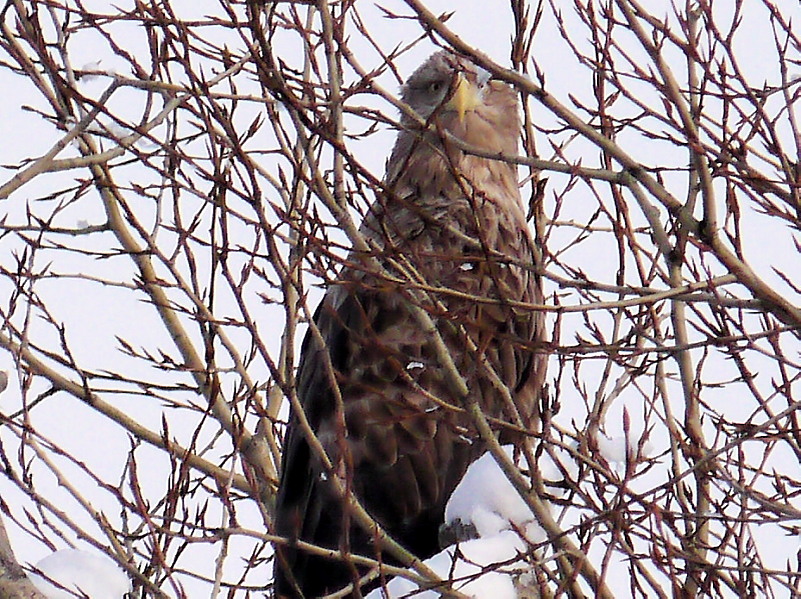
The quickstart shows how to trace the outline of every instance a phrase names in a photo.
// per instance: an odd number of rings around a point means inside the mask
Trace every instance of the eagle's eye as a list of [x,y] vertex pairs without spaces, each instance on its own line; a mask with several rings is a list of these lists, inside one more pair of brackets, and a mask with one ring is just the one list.
[[435,80],[430,83],[428,89],[431,94],[437,94],[443,89],[445,85],[442,80]]

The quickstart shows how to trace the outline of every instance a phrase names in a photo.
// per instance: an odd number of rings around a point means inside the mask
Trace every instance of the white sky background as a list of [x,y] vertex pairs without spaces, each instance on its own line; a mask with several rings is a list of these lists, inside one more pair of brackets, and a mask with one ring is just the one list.
[[[125,369],[126,375],[152,377],[152,370],[129,360],[121,361],[117,335],[135,346],[176,354],[152,307],[126,289],[110,289],[75,279],[38,282],[38,293],[45,298],[56,322],[63,323],[75,361],[92,371]],[[47,409],[33,410],[31,420],[37,431],[74,455],[103,481],[119,482],[131,443],[121,429],[63,393],[47,400]],[[13,165],[45,153],[62,134],[20,106],[45,107],[36,91],[0,69],[0,140],[0,165]],[[433,12],[454,11],[448,27],[502,64],[508,64],[511,14],[506,3],[471,0],[457,3],[442,1],[427,3]],[[546,75],[546,89],[564,104],[571,105],[571,97],[590,102],[592,73],[580,66],[558,32],[548,8],[533,47],[538,66]],[[745,252],[755,270],[797,305],[801,300],[773,271],[775,267],[792,274],[798,272],[794,231],[777,227],[773,220],[753,212],[749,216]],[[779,84],[778,68],[763,57],[774,56],[772,34],[760,9],[751,15],[745,5],[749,35],[734,38],[741,66],[755,86]],[[385,51],[413,40],[421,32],[415,21],[387,20],[376,4],[405,15],[410,12],[401,1],[361,2],[358,10]],[[132,395],[113,394],[114,403],[157,431],[163,416],[169,420],[170,434],[185,440],[197,426],[197,414],[167,409]],[[614,283],[616,256],[607,236],[592,237],[575,248],[570,264],[579,264],[592,280]],[[119,278],[119,269],[133,269],[126,256],[101,260],[48,251],[40,259],[40,268],[51,260],[54,272],[90,273],[100,277]],[[64,179],[87,174],[70,172],[42,177],[21,188],[0,206],[6,224],[23,224],[28,203],[57,189]],[[163,495],[170,466],[159,451],[142,444],[136,451],[141,485],[155,497]],[[124,68],[100,39],[85,37],[69,48],[74,67],[109,69]],[[380,175],[395,133],[386,129],[349,145],[356,158]],[[58,460],[63,473],[78,484],[88,501],[117,525],[119,516],[116,499],[63,460]],[[609,434],[621,435],[623,406],[629,410],[636,435],[645,428],[643,398],[629,386],[612,406],[606,423]],[[42,466],[33,465],[37,490],[92,531],[91,521]],[[775,569],[786,568],[786,560],[799,549],[799,540],[774,528],[757,537],[762,554]],[[59,226],[78,227],[101,223],[106,217],[91,193],[59,216]],[[597,204],[581,181],[570,190],[561,219],[585,223]],[[705,401],[739,421],[745,421],[755,406],[737,401],[729,387],[705,390]],[[586,412],[577,390],[569,387],[570,375],[560,379],[561,423],[580,427]],[[20,562],[35,562],[51,550],[6,520]],[[264,340],[277,355],[281,323],[279,307],[255,307]],[[11,374],[9,388],[0,398],[0,412],[17,410],[21,401],[15,366],[9,354],[1,354],[0,367]],[[0,496],[22,522],[33,504],[0,476]],[[115,109],[135,120],[141,115],[142,92],[121,90],[110,100]],[[564,154],[586,166],[598,166],[599,150],[578,139],[567,144]],[[199,545],[187,549],[196,569],[211,575],[219,548]],[[435,48],[425,41],[397,60],[398,71],[405,77]],[[662,154],[650,155],[655,145],[649,143],[644,163],[686,164],[686,153],[661,145]],[[604,363],[581,365],[581,383],[591,397],[598,391]],[[234,541],[224,568],[229,579],[235,580],[242,566],[238,558],[253,545],[248,541]],[[353,28],[349,46],[366,67],[378,66],[378,58]],[[572,2],[560,2],[568,31],[577,31],[574,42],[586,44],[586,28],[573,21]],[[126,49],[145,56],[144,35],[127,24]],[[37,341],[60,345],[54,328],[38,321],[31,327]],[[664,467],[658,467],[633,483],[647,489],[663,483],[667,474]],[[189,597],[209,596],[209,585],[179,576]],[[16,235],[0,237],[0,257],[23,250]],[[288,34],[279,54],[289,62],[300,61],[297,45]],[[238,514],[243,524],[259,528],[260,517],[240,501]],[[550,172],[546,202],[565,187],[567,178]],[[658,454],[667,447],[666,434],[652,418],[652,441]],[[84,94],[99,96],[108,84],[101,78],[81,84]],[[801,469],[792,453],[770,458],[799,475]],[[216,2],[194,2],[194,14],[221,14]],[[533,117],[541,127],[554,126],[553,118],[533,103]],[[0,441],[12,456],[17,439],[0,426]],[[687,180],[677,174],[670,179],[674,196],[682,198]],[[134,167],[124,171],[131,181],[142,183],[153,175]],[[709,357],[720,362],[720,381],[732,378],[734,372],[721,356]],[[636,157],[641,138],[617,140]],[[7,278],[0,279],[0,306],[11,294]],[[551,158],[547,137],[541,135],[537,144],[543,158]],[[109,247],[108,240],[89,238],[85,246],[99,250]],[[152,207],[144,207],[142,215],[148,227],[157,219]],[[399,86],[386,72],[378,82],[392,91]],[[653,0],[642,4],[669,12],[669,3]],[[13,169],[0,166],[0,185],[13,176]],[[268,570],[258,567],[248,581],[256,585]],[[756,383],[768,390],[773,372],[767,372]],[[788,1],[785,9],[801,19],[798,3]],[[384,111],[387,104],[373,98],[357,98],[358,103],[378,103]],[[47,214],[51,207],[33,202],[32,211]],[[798,358],[798,345],[784,348],[791,360]],[[568,326],[563,335],[564,344],[576,343]],[[266,382],[267,372],[250,372],[255,381]],[[255,104],[244,109],[254,116],[262,110]],[[555,244],[560,235],[576,234],[563,229],[554,233]],[[565,293],[563,303],[575,303],[576,297]],[[99,10],[109,10],[110,3],[95,3]],[[600,392],[613,393],[614,380]],[[206,425],[203,438],[211,439],[213,432]],[[29,400],[46,389],[39,386],[29,396]],[[209,265],[199,264],[200,278]],[[78,155],[71,147],[62,156]],[[59,549],[64,543],[50,535]],[[715,3],[726,11],[728,2]],[[564,144],[566,135],[553,138]],[[681,62],[672,66],[683,73]],[[0,258],[7,267],[13,262]],[[126,0],[114,4],[127,7]],[[198,401],[188,393],[185,399]]]

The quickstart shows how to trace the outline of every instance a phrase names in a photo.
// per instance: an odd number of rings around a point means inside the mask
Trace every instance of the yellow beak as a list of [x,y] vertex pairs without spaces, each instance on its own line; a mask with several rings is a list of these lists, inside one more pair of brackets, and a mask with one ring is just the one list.
[[446,108],[457,112],[460,121],[463,121],[466,113],[475,109],[481,104],[480,93],[478,87],[467,79],[463,74],[458,73],[453,94],[446,104]]

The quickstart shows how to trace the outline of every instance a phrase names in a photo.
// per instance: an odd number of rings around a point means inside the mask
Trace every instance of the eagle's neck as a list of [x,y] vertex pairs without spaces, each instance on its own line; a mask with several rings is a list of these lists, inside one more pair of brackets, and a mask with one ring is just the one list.
[[469,154],[459,149],[432,145],[418,140],[418,147],[411,147],[405,158],[405,166],[394,180],[389,179],[390,186],[397,196],[404,198],[412,196],[423,205],[429,200],[444,198],[448,200],[457,200],[462,199],[488,201],[492,202],[498,198],[508,199],[513,198],[519,203],[516,166],[498,159],[491,159]]

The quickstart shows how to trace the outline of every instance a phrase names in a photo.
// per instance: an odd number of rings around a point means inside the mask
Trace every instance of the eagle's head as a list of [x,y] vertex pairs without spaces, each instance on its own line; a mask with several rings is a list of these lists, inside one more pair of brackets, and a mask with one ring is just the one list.
[[[491,74],[470,61],[447,50],[443,50],[434,54],[414,71],[402,88],[400,97],[424,120],[435,120],[456,136],[462,138],[459,131],[474,128],[484,129],[482,122],[495,126],[501,126],[501,133],[510,132],[515,142],[520,129],[517,95],[509,85],[491,78]],[[469,142],[486,149],[479,138]]]
[[[514,180],[514,166],[507,164],[500,166],[497,159],[482,159],[450,148],[447,161],[443,152],[448,134],[483,152],[491,153],[495,157],[516,155],[521,127],[517,92],[505,82],[492,79],[490,73],[465,58],[443,49],[429,57],[408,79],[401,89],[401,97],[427,125],[428,133],[421,133],[419,122],[404,115],[401,119],[402,127],[388,166],[388,181],[417,187],[435,194],[442,188],[451,187],[452,179],[448,174],[455,168],[463,174],[478,168],[479,179],[474,182],[480,186],[499,175]],[[497,163],[489,167],[492,173],[484,173],[486,160]]]
[[476,65],[447,51],[441,51],[434,54],[413,73],[402,88],[402,99],[424,119],[429,119],[436,112],[443,114],[454,113],[462,120],[468,112],[483,104],[484,96],[491,88],[487,86],[490,79],[490,74]]

